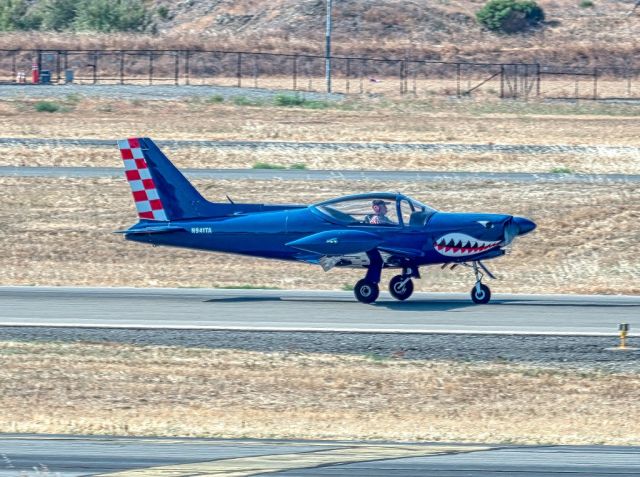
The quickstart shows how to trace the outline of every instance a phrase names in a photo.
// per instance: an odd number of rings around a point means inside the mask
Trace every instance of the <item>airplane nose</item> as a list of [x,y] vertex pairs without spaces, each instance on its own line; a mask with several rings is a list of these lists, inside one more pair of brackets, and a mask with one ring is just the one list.
[[522,217],[513,217],[513,223],[517,226],[518,230],[518,235],[523,235],[528,233],[532,231],[536,228],[536,224],[532,221],[526,218]]

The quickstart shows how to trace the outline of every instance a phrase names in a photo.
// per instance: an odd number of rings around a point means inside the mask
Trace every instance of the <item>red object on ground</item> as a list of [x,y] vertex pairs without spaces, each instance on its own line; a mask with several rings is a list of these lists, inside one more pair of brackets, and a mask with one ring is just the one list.
[[34,84],[38,84],[39,82],[39,72],[38,65],[35,61],[32,66],[32,83]]

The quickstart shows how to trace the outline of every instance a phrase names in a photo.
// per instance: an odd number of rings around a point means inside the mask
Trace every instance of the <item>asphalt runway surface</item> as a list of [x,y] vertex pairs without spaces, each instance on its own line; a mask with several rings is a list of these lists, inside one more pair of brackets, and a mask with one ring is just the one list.
[[195,329],[265,331],[324,331],[345,332],[507,334],[609,336],[616,333],[619,323],[628,323],[633,333],[640,329],[640,297],[622,296],[521,295],[496,294],[489,305],[474,305],[467,294],[417,293],[406,302],[398,302],[384,292],[374,306],[357,303],[351,292],[208,289],[69,288],[63,287],[0,287],[0,326],[25,326],[172,329]]
[[[616,174],[577,174],[555,173],[467,172],[407,171],[305,170],[255,169],[201,169],[187,168],[180,171],[192,179],[241,180],[316,180],[348,181],[365,180],[376,181],[435,182],[444,181],[448,182],[457,181],[461,182],[478,181],[519,182],[529,183],[538,182],[613,184],[623,182],[640,182],[640,175]],[[40,167],[0,166],[0,176],[19,177],[84,178],[121,178],[123,174],[122,168],[112,167]]]
[[0,477],[14,477],[21,475],[72,477],[103,475],[118,477],[141,477],[164,476],[176,477],[201,476],[236,477],[266,475],[287,477],[300,476],[413,477],[430,475],[442,477],[485,476],[517,476],[528,477],[572,475],[607,476],[640,475],[640,448],[604,446],[507,446],[475,444],[300,441],[151,438],[22,435],[0,435]]

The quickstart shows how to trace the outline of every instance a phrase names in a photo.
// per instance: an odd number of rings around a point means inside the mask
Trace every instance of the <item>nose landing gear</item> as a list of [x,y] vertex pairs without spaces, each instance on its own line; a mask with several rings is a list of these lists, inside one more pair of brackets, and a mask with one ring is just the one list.
[[479,304],[485,304],[489,302],[491,297],[491,293],[490,288],[482,283],[484,275],[483,270],[491,278],[495,278],[483,264],[478,261],[474,261],[472,265],[476,279],[476,283],[471,292],[471,298],[474,303]]

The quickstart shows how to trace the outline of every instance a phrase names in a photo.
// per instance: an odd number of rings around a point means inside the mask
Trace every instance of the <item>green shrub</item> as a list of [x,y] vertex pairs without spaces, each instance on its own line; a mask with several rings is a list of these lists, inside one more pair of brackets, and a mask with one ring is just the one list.
[[112,32],[124,31],[141,32],[149,29],[151,25],[151,15],[144,0],[44,0],[40,2],[34,2],[30,0],[0,0],[0,31],[29,30],[44,30],[63,31],[70,30]]
[[593,8],[594,6],[594,2],[591,0],[581,0],[579,4],[580,7],[583,8]]
[[282,165],[278,165],[269,163],[261,162],[257,162],[251,167],[254,169],[270,169],[279,170],[286,169],[286,167]]
[[30,30],[40,28],[43,19],[35,12],[29,11],[28,4],[25,0],[0,0],[0,31]]
[[302,163],[293,163],[289,168],[289,169],[296,170],[306,170],[307,168],[306,164]]
[[310,109],[323,109],[329,107],[329,103],[325,101],[309,100],[296,94],[295,95],[287,94],[281,94],[276,96],[275,97],[274,102],[276,106],[295,107],[302,107]]
[[41,5],[38,11],[42,19],[42,29],[47,30],[63,31],[72,28],[80,3],[76,0],[45,0]]
[[56,103],[48,101],[40,101],[35,104],[35,108],[37,112],[47,112],[51,113],[56,112],[60,110],[60,106]]
[[520,32],[530,27],[538,24],[544,20],[544,11],[532,0],[491,0],[476,13],[477,20],[488,29],[508,33],[513,33]]
[[572,169],[569,168],[564,166],[560,166],[562,167],[555,167],[550,170],[551,173],[564,174],[573,173]]
[[298,95],[283,94],[275,95],[275,99],[274,101],[277,106],[300,106],[305,104],[306,100],[305,98]]
[[245,96],[236,96],[232,98],[235,105],[242,106],[259,106],[263,104],[262,101],[254,99],[248,98]]
[[150,14],[142,0],[83,0],[78,7],[76,16],[74,20],[74,29],[81,31],[116,32],[120,31],[141,32],[146,30],[150,24]]
[[224,102],[225,97],[219,94],[216,94],[206,99],[206,102],[209,104],[215,104]]
[[158,15],[161,19],[166,20],[169,18],[169,10],[165,5],[158,7],[157,12]]

